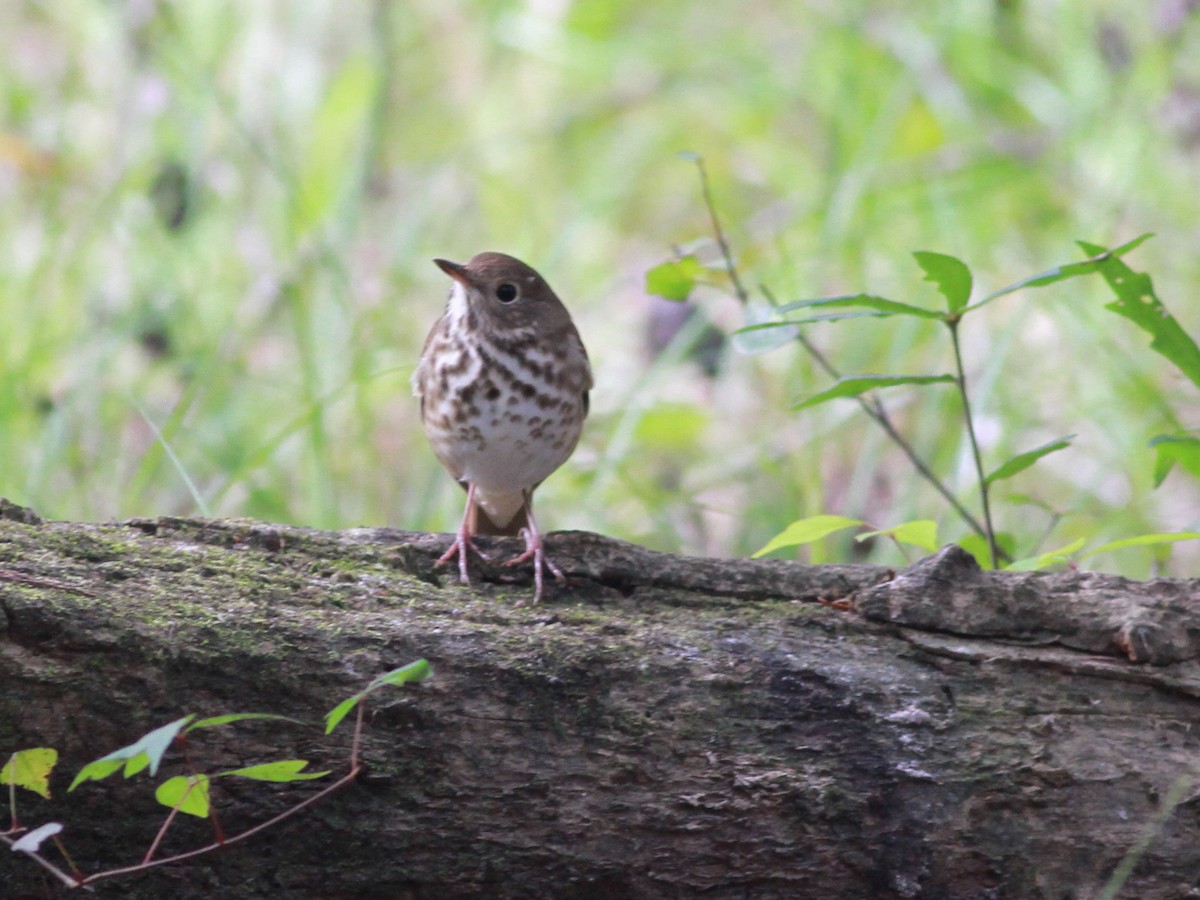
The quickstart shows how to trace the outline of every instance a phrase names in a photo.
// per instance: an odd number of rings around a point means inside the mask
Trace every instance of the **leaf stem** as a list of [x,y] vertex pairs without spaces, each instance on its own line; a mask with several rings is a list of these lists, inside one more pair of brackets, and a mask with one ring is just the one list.
[[[898,432],[878,398],[866,399],[859,395],[858,401],[866,414],[882,428],[888,436],[902,451],[920,475],[938,491],[973,531],[988,541],[992,554],[994,568],[997,552],[989,518],[985,489],[984,512],[988,523],[986,527],[963,505],[920,457],[913,446]],[[749,304],[750,296],[740,278],[730,245],[723,229],[713,201],[703,157],[696,156],[695,161],[699,175],[703,201],[709,215],[713,230],[736,295],[744,306]],[[797,332],[796,340],[826,373],[836,380],[841,376],[816,346],[801,332]],[[772,305],[778,305],[771,293],[763,284],[759,289]],[[962,389],[960,364],[960,390],[966,398]]]
[[992,569],[997,568],[1000,557],[990,511],[988,484],[983,469],[982,459],[974,426],[968,394],[958,329],[960,319],[953,317],[945,320],[950,332],[957,374],[956,383],[959,390],[966,427],[978,480],[983,514],[986,531],[984,536],[987,541]]
[[[870,400],[861,395],[856,398],[865,413],[883,429],[888,436],[902,451],[917,471],[952,507],[971,529],[986,540],[988,533],[984,526],[962,503],[938,477],[919,455],[909,441],[897,430],[878,397],[872,396]],[[796,339],[823,371],[836,381],[841,378],[841,374],[824,355],[802,332],[797,332]],[[760,285],[760,289],[773,305],[777,302],[766,286]]]
[[739,301],[744,305],[748,305],[750,300],[749,294],[740,279],[730,246],[719,220],[711,193],[709,182],[703,158],[697,155],[695,159],[699,174],[703,201],[709,214],[715,236],[723,257],[725,264]]

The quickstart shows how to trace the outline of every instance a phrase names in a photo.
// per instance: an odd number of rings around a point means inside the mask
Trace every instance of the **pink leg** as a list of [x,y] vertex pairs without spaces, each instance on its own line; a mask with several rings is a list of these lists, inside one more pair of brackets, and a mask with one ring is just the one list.
[[468,567],[468,556],[471,551],[486,561],[489,557],[477,547],[472,539],[473,535],[468,528],[472,508],[475,502],[475,485],[468,485],[466,507],[454,541],[448,550],[436,561],[435,566],[440,566],[446,563],[457,555],[460,580],[461,584],[469,584]]
[[565,577],[559,568],[545,556],[543,542],[533,514],[531,496],[527,494],[524,505],[528,526],[520,531],[525,540],[527,546],[524,552],[503,564],[507,566],[515,566],[533,558],[534,563],[535,591],[533,601],[535,605],[539,603],[543,593],[544,577],[544,570],[548,569],[558,581],[566,581]]

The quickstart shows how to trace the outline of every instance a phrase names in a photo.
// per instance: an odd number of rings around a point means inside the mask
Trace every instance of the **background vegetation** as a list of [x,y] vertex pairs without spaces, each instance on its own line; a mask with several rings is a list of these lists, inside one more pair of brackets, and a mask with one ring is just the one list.
[[[240,515],[327,528],[366,525],[449,530],[459,516],[462,496],[427,449],[407,380],[449,285],[430,257],[466,258],[482,249],[506,250],[540,268],[573,310],[597,369],[592,418],[577,456],[539,491],[543,525],[592,529],[662,548],[709,554],[748,554],[798,516],[828,511],[886,524],[937,517],[948,540],[964,529],[851,400],[794,413],[787,406],[829,383],[793,345],[759,357],[689,353],[697,327],[662,347],[671,313],[644,293],[644,273],[681,246],[718,259],[688,150],[702,153],[745,280],[768,285],[780,301],[865,290],[910,303],[938,303],[909,252],[934,249],[964,258],[984,293],[1079,255],[1076,237],[1111,247],[1148,230],[1159,235],[1129,257],[1191,334],[1199,328],[1200,17],[1185,0],[967,0],[954,4],[858,2],[647,3],[630,0],[190,3],[61,0],[0,5],[0,494],[57,518],[84,520],[181,513]],[[1196,390],[1146,346],[1146,336],[1102,309],[1113,297],[1099,278],[1085,278],[997,301],[962,330],[982,446],[993,464],[1051,438],[1078,432],[1075,444],[1015,478],[997,498],[998,527],[1054,544],[1197,527],[1200,491],[1183,471],[1152,489],[1150,436],[1198,424]],[[808,336],[847,372],[947,372],[949,347],[932,325],[892,319],[809,328]],[[973,507],[971,471],[952,391],[894,389],[884,399],[902,429]],[[696,297],[704,315],[726,334],[742,324],[740,306],[722,284]],[[1097,567],[1144,576],[1166,550],[1128,550],[1090,560]],[[817,559],[850,555],[850,539],[802,552]],[[1197,553],[1181,544],[1168,571],[1187,571]],[[882,542],[869,551],[881,563],[902,559]]]

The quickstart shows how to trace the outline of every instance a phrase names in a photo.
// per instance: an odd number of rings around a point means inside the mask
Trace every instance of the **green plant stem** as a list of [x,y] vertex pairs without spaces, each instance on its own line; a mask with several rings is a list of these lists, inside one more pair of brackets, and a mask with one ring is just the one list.
[[[914,447],[899,433],[879,399],[875,396],[869,401],[860,395],[857,400],[865,413],[882,428],[889,437],[903,452],[917,471],[952,507],[974,532],[987,540],[987,530],[938,477],[917,453]],[[836,381],[841,378],[841,374],[803,333],[798,333],[796,339],[823,371]],[[771,303],[777,305],[774,297],[764,285],[759,288]]]
[[[914,448],[897,430],[877,397],[870,401],[860,396],[858,400],[866,415],[878,424],[907,457],[921,476],[936,489],[973,531],[988,541],[994,569],[998,555],[988,513],[986,487],[984,494],[984,509],[987,526],[979,522],[919,456]],[[750,297],[740,278],[731,249],[715,208],[703,159],[697,155],[695,161],[699,175],[703,201],[708,212],[715,236],[737,297],[743,306],[749,305]],[[836,380],[841,377],[816,346],[801,332],[795,338],[824,371]],[[778,305],[768,289],[760,284],[760,290],[772,305]],[[976,444],[971,430],[972,446]],[[978,449],[975,457],[979,465]],[[957,337],[955,347],[957,355]]]
[[[359,702],[351,749],[349,771],[339,779],[313,795],[267,820],[234,835],[195,849],[159,859],[152,858],[162,838],[178,810],[178,805],[172,810],[142,862],[132,865],[102,871],[83,876],[56,837],[55,842],[75,874],[71,875],[36,852],[25,854],[70,888],[82,887],[101,880],[180,862],[211,853],[229,845],[242,841],[291,817],[327,796],[354,782],[363,770],[360,758],[361,738],[364,727],[364,704]],[[14,843],[13,839],[0,833],[0,841],[10,846]]]
[[989,492],[973,421],[966,384],[966,380],[958,332],[959,319],[953,318],[947,321],[952,343],[957,374],[956,383],[960,394],[967,433],[971,447],[979,484],[982,509],[991,564],[992,569],[997,568],[1000,555],[998,549],[990,511]]
[[703,201],[709,214],[715,236],[725,262],[728,273],[738,298],[743,306],[749,305],[749,294],[740,279],[730,246],[719,220],[711,193],[705,166],[702,158],[697,156],[695,160],[698,169],[701,186]]

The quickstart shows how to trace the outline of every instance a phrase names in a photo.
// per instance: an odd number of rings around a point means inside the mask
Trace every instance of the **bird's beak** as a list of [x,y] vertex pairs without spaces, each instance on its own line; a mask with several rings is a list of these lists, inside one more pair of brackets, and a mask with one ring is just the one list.
[[433,260],[435,264],[453,279],[467,287],[472,286],[472,282],[465,266],[448,260],[438,258]]

